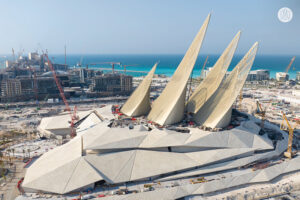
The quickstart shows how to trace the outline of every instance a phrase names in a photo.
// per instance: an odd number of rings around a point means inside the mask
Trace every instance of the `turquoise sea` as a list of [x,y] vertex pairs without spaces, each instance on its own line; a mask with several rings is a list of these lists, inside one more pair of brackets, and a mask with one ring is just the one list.
[[[120,62],[125,65],[135,65],[133,66],[126,66],[127,70],[142,71],[149,71],[156,61],[160,61],[155,74],[164,74],[168,76],[172,75],[183,57],[183,55],[115,55],[80,55],[74,54],[72,55],[67,55],[67,63],[72,67],[82,60],[82,66],[93,63],[95,64],[100,63],[97,65],[93,65],[93,69],[98,67],[110,69],[112,67],[108,64],[99,64],[105,62]],[[260,69],[266,69],[270,70],[271,77],[275,77],[275,72],[285,71],[285,70],[291,59],[295,55],[257,55],[254,63],[251,70]],[[193,77],[199,76],[204,62],[207,55],[199,55],[199,56],[193,71]],[[300,71],[300,56],[296,57],[296,59],[289,72],[291,78],[295,78],[297,71]],[[212,67],[217,60],[220,55],[209,55],[208,62],[205,68]],[[64,55],[49,55],[49,58],[53,61],[57,63],[64,63]],[[235,55],[233,59],[229,68],[230,72],[239,61],[243,55]],[[1,63],[0,66],[3,67],[4,61],[6,59],[10,59],[10,56],[5,57],[1,55],[0,60]],[[135,76],[141,76],[145,73],[132,73],[128,72],[126,73]],[[115,68],[120,70],[124,68],[116,65]]]

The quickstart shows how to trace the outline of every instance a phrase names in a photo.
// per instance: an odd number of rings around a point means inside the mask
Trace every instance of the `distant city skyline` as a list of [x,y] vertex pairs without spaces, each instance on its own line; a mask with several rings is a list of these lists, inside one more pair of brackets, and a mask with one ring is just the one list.
[[[236,54],[244,54],[256,40],[260,43],[258,54],[287,55],[300,55],[300,42],[299,38],[300,32],[300,1],[296,0],[263,0],[242,1],[234,0],[223,1],[219,0],[204,1],[190,0],[185,1],[175,0],[167,0],[163,1],[155,0],[149,1],[127,0],[102,1],[90,0],[83,1],[77,0],[47,0],[41,1],[35,0],[17,1],[1,0],[0,25],[2,29],[0,33],[0,54],[10,54],[13,47],[16,53],[24,49],[25,53],[43,49],[48,49],[49,54],[63,54],[66,44],[68,54],[184,54],[208,14],[212,14],[211,20],[208,29],[200,54],[220,54],[238,31],[242,31],[241,37]],[[293,19],[287,23],[281,23],[277,17],[277,11],[283,7],[289,7],[293,12]]]

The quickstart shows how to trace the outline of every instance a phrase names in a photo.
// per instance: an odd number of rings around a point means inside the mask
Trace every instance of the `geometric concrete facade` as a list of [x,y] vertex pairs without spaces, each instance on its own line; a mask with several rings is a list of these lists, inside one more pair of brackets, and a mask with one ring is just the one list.
[[[46,117],[41,120],[40,124],[37,129],[43,136],[49,137],[57,135],[63,136],[70,135],[71,131],[70,122],[70,115],[68,114],[61,114],[61,115],[50,117]],[[77,113],[78,119],[74,124],[80,128],[75,131],[79,134],[84,129],[99,123],[107,119],[109,119],[113,118],[113,114],[111,112],[111,108],[108,106],[106,106],[102,108],[97,108],[93,110],[83,111],[81,111]],[[97,113],[101,110],[101,115],[100,117]]]
[[156,63],[153,67],[152,69],[135,90],[122,107],[121,112],[128,116],[135,117],[148,114],[151,108],[150,103],[150,88],[152,79],[156,69],[158,63]]
[[300,171],[299,162],[300,164],[300,156],[293,159],[264,169],[246,173],[241,175],[228,177],[224,179],[216,180],[199,184],[193,184],[178,186],[170,188],[165,188],[153,191],[145,192],[144,193],[130,194],[118,196],[113,196],[102,198],[105,200],[124,200],[122,199],[130,200],[134,200],[138,199],[140,200],[159,199],[163,200],[176,199],[180,199],[188,196],[203,195],[217,194],[217,192],[224,192],[224,190],[230,190],[238,189],[244,186],[245,187],[257,184],[272,183],[273,180],[286,174]]
[[148,116],[149,120],[161,125],[165,125],[172,124],[179,122],[183,119],[184,115],[186,94],[186,88],[190,75],[192,71],[200,50],[206,31],[209,22],[210,16],[209,14],[204,23],[190,46],[185,55],[171,79],[161,94],[153,103],[152,108]]
[[239,160],[248,159],[249,161],[256,156],[255,152],[260,151],[272,151],[273,147],[272,142],[268,139],[258,135],[260,128],[254,122],[246,121],[240,126],[229,131],[211,133],[202,131],[198,129],[191,129],[189,134],[165,130],[154,129],[151,131],[142,131],[119,128],[111,128],[107,127],[107,122],[102,122],[87,130],[81,136],[77,136],[69,142],[46,153],[31,165],[27,171],[23,184],[23,188],[27,191],[41,191],[62,194],[78,190],[93,185],[95,182],[103,180],[109,184],[117,184],[132,181],[137,181],[149,179],[156,179],[162,175],[171,176],[175,171],[178,174],[201,167],[212,166],[226,162],[230,162]]

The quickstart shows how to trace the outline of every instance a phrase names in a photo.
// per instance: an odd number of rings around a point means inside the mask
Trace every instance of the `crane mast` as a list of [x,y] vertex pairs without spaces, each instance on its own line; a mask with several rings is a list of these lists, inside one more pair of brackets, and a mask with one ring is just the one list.
[[289,135],[288,140],[288,145],[287,150],[288,151],[284,152],[284,156],[290,159],[293,157],[292,146],[293,142],[294,130],[295,127],[292,127],[289,122],[285,114],[282,112],[283,121],[281,125],[280,127],[283,131],[284,130],[284,126],[283,123],[285,120],[288,127],[288,131]]

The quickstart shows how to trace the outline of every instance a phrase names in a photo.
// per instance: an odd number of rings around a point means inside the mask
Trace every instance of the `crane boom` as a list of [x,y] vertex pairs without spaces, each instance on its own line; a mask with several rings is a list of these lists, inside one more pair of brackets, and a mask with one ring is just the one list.
[[296,57],[295,55],[291,60],[289,64],[286,68],[285,74],[286,72],[287,74],[294,61]]
[[67,100],[64,94],[64,92],[56,75],[56,73],[49,58],[48,57],[47,53],[43,55],[45,56],[48,63],[48,65],[51,70],[53,74],[54,79],[59,90],[61,98],[62,98],[65,104],[66,108],[66,109],[69,113],[71,118],[71,125],[70,123],[71,131],[71,136],[72,138],[76,136],[76,131],[74,127],[75,123],[74,124],[75,120],[78,120],[78,117],[76,115],[77,107],[74,108],[74,111],[72,115],[71,109]]
[[56,73],[50,60],[51,59],[49,59],[47,54],[44,54],[44,56],[45,56],[49,67],[53,74],[54,79],[59,90],[60,94],[61,97],[65,104],[66,108],[66,110],[70,112],[71,116],[72,115],[70,107],[68,102],[67,101],[66,96],[65,98],[64,92],[61,86],[59,81],[58,80]]

